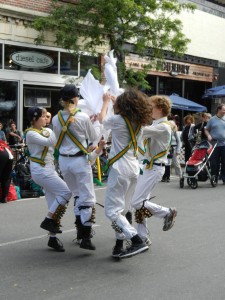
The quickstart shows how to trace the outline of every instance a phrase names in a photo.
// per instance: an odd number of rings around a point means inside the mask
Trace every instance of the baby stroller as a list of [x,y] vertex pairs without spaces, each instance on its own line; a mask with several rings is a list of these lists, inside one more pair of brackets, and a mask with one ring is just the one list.
[[180,188],[184,188],[184,179],[187,178],[187,183],[192,189],[196,189],[198,186],[198,181],[202,181],[203,182],[207,181],[208,178],[213,188],[217,186],[217,182],[216,177],[215,175],[211,175],[210,165],[210,161],[209,160],[217,144],[216,142],[214,145],[205,140],[195,145],[192,150],[192,154],[188,161],[186,163],[184,171],[182,176],[180,179]]

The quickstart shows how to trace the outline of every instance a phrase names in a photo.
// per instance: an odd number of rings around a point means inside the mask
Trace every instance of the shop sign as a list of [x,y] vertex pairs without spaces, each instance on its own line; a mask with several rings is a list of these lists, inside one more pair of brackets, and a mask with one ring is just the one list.
[[165,60],[162,62],[152,62],[147,59],[132,55],[130,55],[125,58],[125,63],[127,67],[135,70],[141,70],[145,67],[149,66],[149,70],[148,73],[152,75],[169,77],[170,76],[175,76],[182,79],[189,79],[209,82],[213,82],[213,68],[211,67],[204,66],[187,63],[185,63],[174,61]]
[[19,51],[21,52],[16,52],[11,55],[11,60],[16,64],[25,67],[29,68],[33,68],[42,69],[47,68],[53,65],[54,61],[52,58],[45,54],[37,52],[29,51]]

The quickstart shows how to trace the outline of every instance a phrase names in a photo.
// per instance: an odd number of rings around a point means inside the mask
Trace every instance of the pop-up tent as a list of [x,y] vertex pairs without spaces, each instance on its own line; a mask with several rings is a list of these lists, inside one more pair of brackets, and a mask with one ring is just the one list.
[[172,108],[176,109],[189,111],[200,112],[207,111],[207,109],[206,107],[192,101],[179,96],[179,95],[174,93],[168,97],[170,98],[170,99],[172,103]]

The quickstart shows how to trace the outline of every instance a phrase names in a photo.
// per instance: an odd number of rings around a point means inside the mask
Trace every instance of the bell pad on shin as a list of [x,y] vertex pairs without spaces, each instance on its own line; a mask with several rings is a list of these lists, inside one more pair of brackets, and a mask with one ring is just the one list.
[[135,211],[135,219],[136,223],[140,223],[139,224],[143,223],[145,218],[149,218],[153,215],[152,214],[146,207],[142,206],[142,208],[138,210]]

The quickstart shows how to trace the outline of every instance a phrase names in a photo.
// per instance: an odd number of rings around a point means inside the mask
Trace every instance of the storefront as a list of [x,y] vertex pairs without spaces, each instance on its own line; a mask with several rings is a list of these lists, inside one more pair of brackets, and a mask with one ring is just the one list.
[[[151,68],[148,74],[147,79],[151,87],[151,90],[147,92],[151,95],[158,94],[170,95],[175,93],[185,98],[206,106],[210,112],[210,103],[206,103],[202,100],[202,96],[207,88],[211,87],[214,80],[215,67],[206,65],[195,64],[188,61],[184,61],[166,60],[162,62],[152,62],[145,58],[141,58],[137,55],[131,54],[126,57],[126,67],[138,70],[142,70],[144,66],[151,64]],[[216,63],[213,61],[214,65]]]
[[58,90],[67,82],[73,81],[86,75],[88,69],[93,65],[99,65],[99,58],[87,55],[76,56],[62,49],[47,47],[37,47],[29,44],[8,42],[0,40],[0,120],[6,128],[8,122],[12,119],[15,121],[19,130],[23,130],[27,127],[26,112],[29,106],[37,105],[45,107],[54,115],[59,108]]

